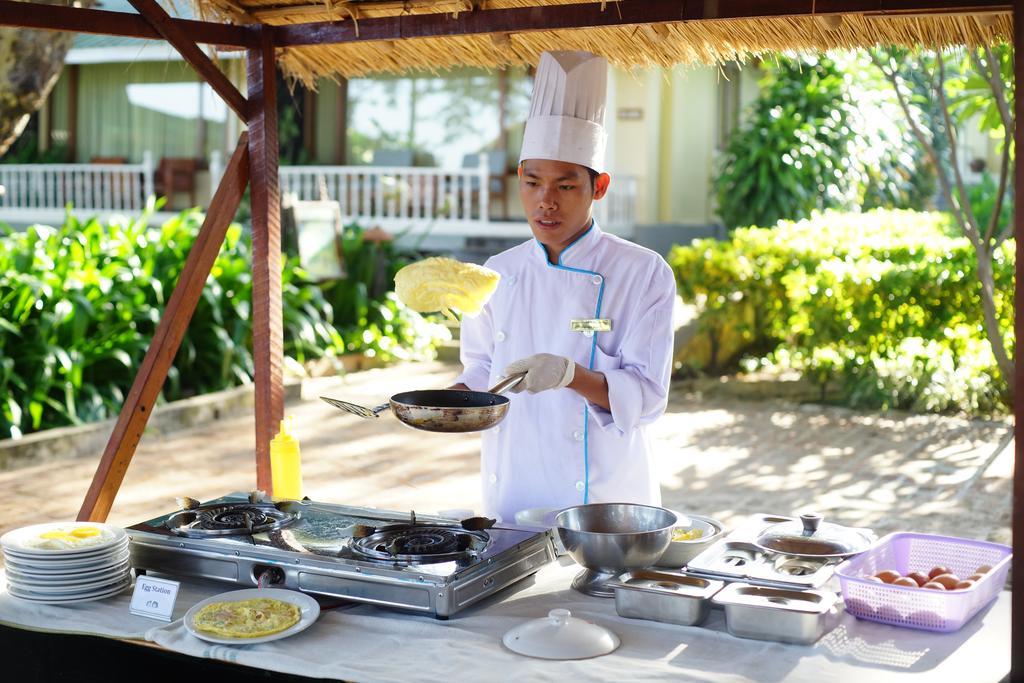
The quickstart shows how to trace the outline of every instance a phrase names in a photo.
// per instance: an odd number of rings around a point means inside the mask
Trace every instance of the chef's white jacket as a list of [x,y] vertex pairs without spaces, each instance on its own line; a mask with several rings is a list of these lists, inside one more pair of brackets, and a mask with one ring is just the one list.
[[[565,356],[583,366],[606,374],[611,410],[596,406],[568,387],[531,394],[509,394],[512,403],[504,422],[482,433],[482,482],[485,513],[512,524],[517,510],[535,507],[561,508],[584,503],[631,502],[660,505],[660,489],[652,464],[651,443],[646,427],[663,413],[667,402],[673,341],[672,316],[676,291],[673,272],[657,253],[601,231],[596,224],[563,251],[557,265],[549,263],[543,246],[534,239],[492,257],[485,264],[502,276],[495,293],[479,315],[462,320],[461,358],[465,370],[458,380],[473,390],[484,390],[498,382],[505,367],[513,361],[541,352]],[[607,332],[570,331],[571,320],[611,319],[612,330]]]

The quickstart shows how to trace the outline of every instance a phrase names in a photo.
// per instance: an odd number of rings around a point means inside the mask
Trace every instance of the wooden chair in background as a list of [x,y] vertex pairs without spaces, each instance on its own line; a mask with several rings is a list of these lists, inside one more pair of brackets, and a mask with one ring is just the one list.
[[189,207],[196,206],[196,176],[199,171],[206,169],[206,161],[201,159],[189,158],[162,157],[154,174],[154,187],[156,194],[167,198],[166,209],[174,208],[174,194],[179,193],[187,193],[189,198]]

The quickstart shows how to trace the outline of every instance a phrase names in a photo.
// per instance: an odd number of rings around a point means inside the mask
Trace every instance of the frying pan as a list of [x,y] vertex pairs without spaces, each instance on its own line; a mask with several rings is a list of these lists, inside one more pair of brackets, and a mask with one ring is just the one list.
[[363,418],[375,418],[388,409],[403,423],[416,429],[435,432],[468,432],[485,430],[501,422],[507,413],[510,405],[509,399],[502,394],[520,383],[525,378],[526,372],[507,377],[486,392],[462,390],[421,390],[404,392],[393,395],[388,402],[371,408],[332,398],[321,396],[322,400],[335,407]]

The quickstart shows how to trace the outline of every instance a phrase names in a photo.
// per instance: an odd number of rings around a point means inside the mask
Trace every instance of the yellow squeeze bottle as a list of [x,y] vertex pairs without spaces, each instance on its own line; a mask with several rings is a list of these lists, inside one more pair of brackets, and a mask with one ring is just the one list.
[[272,440],[270,444],[270,455],[273,492],[273,497],[300,500],[303,496],[303,488],[301,470],[301,461],[299,443],[290,433],[291,417],[280,422],[280,431]]

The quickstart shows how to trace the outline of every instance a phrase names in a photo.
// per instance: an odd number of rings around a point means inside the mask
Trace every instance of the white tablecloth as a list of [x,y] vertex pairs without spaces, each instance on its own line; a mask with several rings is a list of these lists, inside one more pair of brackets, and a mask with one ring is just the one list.
[[[736,638],[725,632],[724,613],[714,609],[703,627],[684,627],[618,617],[612,599],[590,598],[568,588],[577,567],[566,558],[543,569],[536,575],[445,621],[363,605],[323,611],[317,623],[302,633],[274,642],[244,646],[216,646],[189,635],[180,618],[196,601],[236,587],[221,583],[184,581],[170,625],[129,614],[130,591],[111,599],[67,607],[30,604],[0,591],[0,622],[28,629],[148,640],[173,651],[300,675],[365,682],[411,680],[444,683],[481,680],[550,681],[596,680],[749,681],[865,682],[900,681],[998,681],[1010,671],[1010,595],[1007,591],[957,633],[939,634],[861,621],[845,614],[837,617],[837,626],[813,646],[798,646]],[[501,635],[524,620],[541,617],[554,607],[568,608],[574,615],[602,625],[617,633],[623,642],[616,652],[596,659],[568,662],[536,660],[512,653],[501,645]]]

